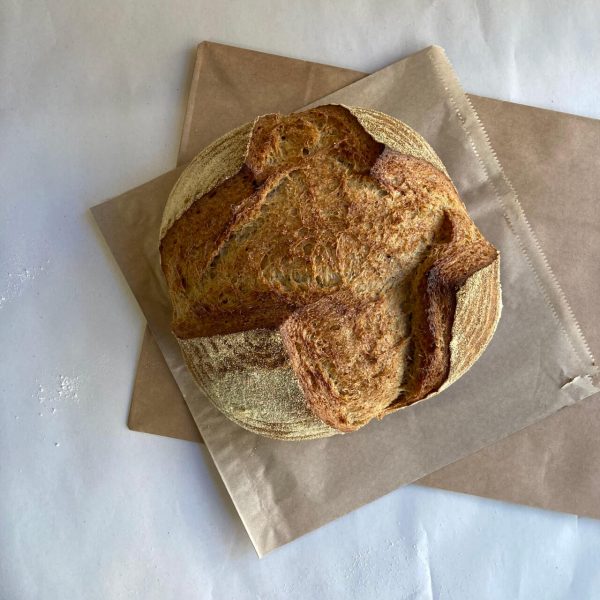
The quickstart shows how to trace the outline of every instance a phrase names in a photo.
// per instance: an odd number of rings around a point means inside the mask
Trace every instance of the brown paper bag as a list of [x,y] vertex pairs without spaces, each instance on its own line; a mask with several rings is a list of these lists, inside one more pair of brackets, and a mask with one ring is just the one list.
[[353,84],[323,100],[369,106],[394,115],[424,134],[441,156],[477,224],[503,254],[504,314],[493,342],[473,369],[444,393],[348,435],[295,444],[274,441],[251,434],[228,421],[203,398],[181,359],[176,342],[169,330],[169,305],[158,263],[156,240],[162,207],[178,172],[173,172],[93,209],[94,215],[143,310],[257,550],[261,554],[398,487],[468,455],[595,392],[589,375],[594,369],[584,341],[549,271],[507,179],[487,142],[486,137],[441,50],[432,47]]
[[[596,215],[600,142],[600,121],[470,95],[471,100],[484,123],[503,166],[520,195],[520,199],[581,324],[595,356],[600,355],[600,320],[595,309],[600,292],[597,258],[600,254],[600,234]],[[596,396],[559,412],[476,453],[423,478],[417,483],[555,510],[600,518],[600,397]],[[293,110],[297,97],[310,101],[364,77],[363,73],[216,44],[200,44],[180,149],[179,164],[185,163],[210,141],[254,115],[277,110],[285,112]],[[128,425],[131,429],[201,442],[201,437],[182,396],[151,333],[146,329],[133,393]],[[226,97],[235,109],[224,113],[217,106]],[[280,72],[287,73],[284,91],[281,85]],[[572,235],[576,223],[580,227],[581,235]]]

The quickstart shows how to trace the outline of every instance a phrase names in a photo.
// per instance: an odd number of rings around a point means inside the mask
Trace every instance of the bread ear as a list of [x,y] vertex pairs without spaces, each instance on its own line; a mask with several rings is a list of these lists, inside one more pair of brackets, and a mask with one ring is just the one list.
[[459,378],[479,357],[493,336],[501,311],[501,298],[498,280],[499,257],[495,248],[484,239],[467,245],[461,243],[460,227],[450,241],[437,252],[433,250],[431,258],[422,265],[421,272],[415,279],[415,287],[412,330],[413,358],[407,384],[407,390],[383,412],[382,416],[439,393]]
[[379,111],[357,107],[343,105],[351,114],[355,116],[363,128],[373,139],[391,149],[402,154],[426,161],[435,167],[448,177],[446,169],[441,160],[425,139],[410,127],[401,121]]
[[159,240],[163,239],[169,229],[190,207],[196,199],[209,192],[223,181],[239,172],[245,160],[252,133],[254,122],[249,122],[229,132],[205,148],[193,159],[182,173],[172,189],[164,209],[161,224]]

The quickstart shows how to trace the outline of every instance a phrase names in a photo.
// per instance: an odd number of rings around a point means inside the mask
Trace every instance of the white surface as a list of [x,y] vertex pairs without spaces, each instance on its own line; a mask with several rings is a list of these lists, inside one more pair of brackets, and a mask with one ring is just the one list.
[[86,208],[170,169],[174,166],[195,44],[206,39],[369,71],[434,42],[445,47],[467,91],[600,118],[600,5],[589,2],[485,2],[232,2],[203,1],[55,2],[4,0],[0,6],[0,419],[0,599],[131,598],[474,598],[600,598],[600,522],[412,486],[398,491],[259,560],[256,555],[206,454],[198,445],[128,431],[125,422],[143,325],[142,315],[94,227]]

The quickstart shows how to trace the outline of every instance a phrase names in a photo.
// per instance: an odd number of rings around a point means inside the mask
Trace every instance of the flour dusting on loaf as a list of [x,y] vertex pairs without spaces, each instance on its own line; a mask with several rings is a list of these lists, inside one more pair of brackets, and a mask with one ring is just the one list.
[[174,187],[164,212],[160,244],[161,262],[173,308],[172,327],[191,372],[209,399],[229,418],[254,432],[281,439],[309,439],[358,429],[371,421],[439,392],[463,374],[479,357],[493,335],[501,310],[498,252],[475,227],[439,158],[425,140],[406,125],[378,111],[329,104],[291,115],[267,114],[216,141],[193,160]]

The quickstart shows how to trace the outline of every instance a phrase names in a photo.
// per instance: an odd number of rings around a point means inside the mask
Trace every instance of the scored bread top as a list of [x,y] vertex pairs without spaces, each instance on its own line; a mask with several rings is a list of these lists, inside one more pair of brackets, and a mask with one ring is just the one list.
[[475,227],[438,157],[427,143],[405,124],[375,111],[329,104],[289,116],[267,115],[224,136],[197,156],[175,185],[165,209],[161,231],[161,261],[173,307],[172,329],[179,339],[186,361],[206,395],[230,418],[259,433],[287,439],[303,439],[358,429],[369,421],[436,393],[463,373],[478,357],[493,334],[500,312],[498,253]]

